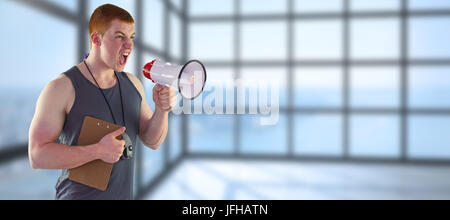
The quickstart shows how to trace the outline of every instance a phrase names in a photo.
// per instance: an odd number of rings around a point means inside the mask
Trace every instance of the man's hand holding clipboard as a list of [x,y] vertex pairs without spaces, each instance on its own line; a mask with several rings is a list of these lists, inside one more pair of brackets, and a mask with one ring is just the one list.
[[98,143],[95,149],[96,149],[99,158],[103,161],[107,163],[114,163],[118,161],[121,157],[123,153],[125,142],[124,140],[116,138],[119,137],[124,133],[126,129],[125,127],[122,127],[117,130],[110,133],[102,138]]

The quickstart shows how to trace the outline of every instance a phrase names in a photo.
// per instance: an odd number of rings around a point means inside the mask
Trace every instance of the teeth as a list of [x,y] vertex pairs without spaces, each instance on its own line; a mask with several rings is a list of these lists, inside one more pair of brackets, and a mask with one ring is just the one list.
[[124,53],[123,56],[129,56],[129,53]]

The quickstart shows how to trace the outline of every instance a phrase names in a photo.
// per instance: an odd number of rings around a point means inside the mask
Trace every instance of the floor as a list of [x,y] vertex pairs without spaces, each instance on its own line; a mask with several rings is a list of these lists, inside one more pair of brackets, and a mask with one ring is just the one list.
[[[340,162],[331,163],[315,162],[291,162],[255,161],[207,159],[185,159],[149,194],[143,199],[184,200],[238,200],[245,199],[250,200],[311,199],[315,200],[320,199],[331,200],[346,199],[450,199],[450,166],[418,166],[395,164],[344,163]],[[54,199],[54,184],[60,171],[46,171],[29,169],[29,161],[25,158],[7,164],[3,164],[0,168],[0,199]]]
[[149,195],[144,199],[157,199],[170,200],[174,199],[189,200],[239,200],[243,199],[254,200],[277,200],[284,199],[289,200],[306,199],[343,200],[366,199],[450,199],[450,166],[427,166],[368,164],[328,163],[308,162],[301,163],[297,162],[280,162],[246,161],[207,159],[186,159]]

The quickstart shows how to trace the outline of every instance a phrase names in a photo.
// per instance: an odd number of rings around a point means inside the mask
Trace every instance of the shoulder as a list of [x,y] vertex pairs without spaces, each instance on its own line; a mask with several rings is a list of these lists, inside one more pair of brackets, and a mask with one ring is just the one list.
[[48,83],[44,90],[44,92],[51,93],[57,95],[66,95],[74,90],[71,80],[66,76],[66,75],[62,74],[53,80]]
[[142,84],[140,80],[133,74],[125,72],[127,76],[130,80],[135,86],[140,86],[138,85],[142,86]]
[[145,94],[144,88],[142,83],[134,74],[128,73],[125,72],[127,76],[139,92],[140,93],[143,98]]
[[75,90],[70,79],[63,74],[62,74],[55,79],[49,82],[43,90],[39,98],[40,103],[43,103],[43,107],[51,107],[55,108],[68,111],[70,109],[75,97]]

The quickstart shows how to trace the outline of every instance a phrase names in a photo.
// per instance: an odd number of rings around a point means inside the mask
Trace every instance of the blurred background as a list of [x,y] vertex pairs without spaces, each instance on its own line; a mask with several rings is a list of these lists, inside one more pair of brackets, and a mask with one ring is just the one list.
[[[208,81],[203,100],[218,89],[234,91],[234,82],[277,79],[280,83],[280,117],[276,125],[264,126],[259,124],[260,115],[242,114],[171,114],[169,134],[162,147],[155,151],[141,146],[137,148],[134,195],[139,199],[450,199],[450,73],[450,1],[445,0],[146,0],[0,0],[2,66],[0,85],[0,199],[53,199],[59,170],[32,170],[27,157],[28,131],[38,96],[47,83],[82,60],[89,47],[88,20],[95,8],[104,3],[115,4],[129,11],[134,16],[137,35],[133,52],[125,70],[138,76],[144,84],[149,104],[154,109],[151,91],[154,84],[141,77],[141,67],[156,57],[180,65],[190,59],[203,60],[208,72]],[[247,99],[246,107],[256,103]]]

